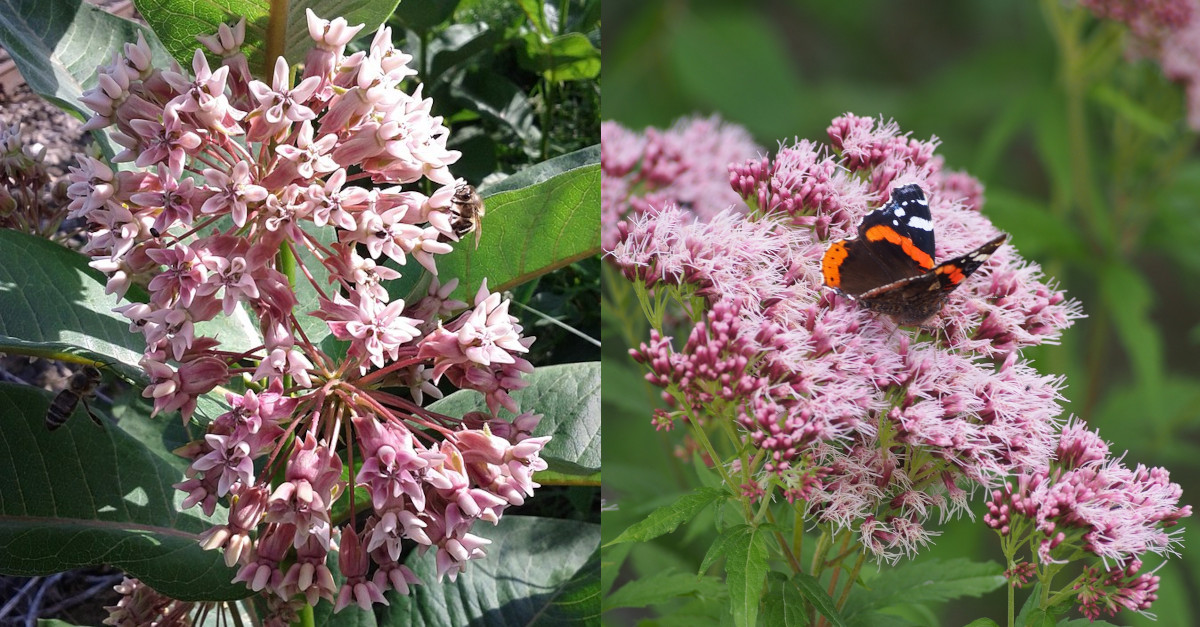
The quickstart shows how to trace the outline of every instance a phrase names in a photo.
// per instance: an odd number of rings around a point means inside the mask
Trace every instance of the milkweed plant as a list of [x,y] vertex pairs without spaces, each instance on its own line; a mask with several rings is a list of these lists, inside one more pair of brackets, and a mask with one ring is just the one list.
[[[141,36],[99,69],[98,81],[81,99],[93,112],[83,129],[108,133],[120,151],[110,160],[82,154],[68,176],[69,219],[87,224],[84,251],[107,278],[105,291],[119,298],[141,289],[149,297],[123,301],[117,310],[146,342],[139,364],[148,382],[141,391],[157,414],[190,423],[206,397],[224,398],[226,410],[204,424],[202,437],[175,451],[191,462],[176,485],[184,510],[196,508],[214,523],[198,537],[204,549],[220,552],[233,580],[261,598],[257,625],[295,625],[303,609],[328,599],[336,612],[352,605],[368,610],[389,603],[383,594],[452,582],[474,561],[488,558],[490,527],[534,494],[548,436],[532,436],[542,417],[513,398],[534,368],[525,356],[534,340],[509,311],[510,301],[483,283],[469,303],[451,298],[459,280],[438,281],[438,257],[479,240],[465,236],[479,215],[462,204],[475,193],[451,169],[462,154],[446,147],[451,132],[416,79],[411,56],[394,47],[386,25],[361,51],[346,51],[362,27],[307,11],[307,34],[312,44],[298,70],[279,57],[265,81],[252,76],[243,48],[247,22],[223,24],[196,49],[189,68],[155,62],[152,47]],[[105,622],[111,625],[186,625],[198,617],[194,602],[173,601],[132,577],[117,587],[122,596]],[[204,333],[204,323],[243,311],[252,312],[262,344],[232,347],[221,333]],[[487,409],[452,418],[428,407],[443,382],[482,394]],[[389,282],[418,271],[434,277],[403,300],[388,290]],[[422,580],[404,561],[412,553],[433,553],[436,572]],[[7,153],[34,160],[13,128],[4,135]],[[313,325],[326,327],[331,340],[309,339]],[[306,309],[299,286],[318,295]],[[340,498],[349,511],[333,512]],[[516,418],[498,418],[501,408]]]
[[[1029,595],[1021,615],[1058,616],[1073,606],[1088,620],[1151,610],[1160,580],[1145,558],[1178,554],[1181,520],[1192,512],[1166,470],[1129,463],[1080,418],[1063,415],[1063,377],[1039,372],[1022,356],[1026,348],[1057,341],[1083,310],[1018,251],[1019,242],[1006,243],[953,293],[938,314],[920,325],[906,326],[822,285],[821,260],[831,241],[856,235],[858,222],[900,186],[916,184],[926,192],[936,234],[937,260],[962,255],[999,234],[984,213],[984,186],[969,174],[945,168],[936,139],[916,140],[893,122],[847,114],[831,121],[826,142],[797,139],[767,157],[742,128],[713,118],[685,118],[666,130],[632,131],[610,121],[603,124],[603,241],[609,263],[627,280],[610,285],[643,313],[650,334],[629,352],[665,402],[649,422],[660,431],[681,431],[677,454],[720,478],[627,529],[610,544],[650,540],[715,507],[718,537],[701,564],[702,575],[724,557],[725,582],[735,624],[842,624],[846,616],[865,620],[886,594],[907,589],[898,578],[913,577],[949,587],[913,599],[952,598],[968,592],[954,580],[992,577],[975,595],[1006,583],[1011,626],[1018,592]],[[936,541],[942,523],[965,516],[992,529],[1006,564],[994,571],[973,563],[943,562],[939,572],[902,568]]]

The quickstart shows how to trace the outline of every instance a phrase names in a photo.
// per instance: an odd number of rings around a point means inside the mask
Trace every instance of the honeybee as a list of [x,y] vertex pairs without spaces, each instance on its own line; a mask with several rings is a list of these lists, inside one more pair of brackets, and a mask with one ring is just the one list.
[[103,427],[103,422],[97,417],[88,404],[88,399],[94,395],[101,380],[101,373],[96,367],[88,365],[71,375],[68,381],[68,386],[56,395],[47,411],[45,418],[45,423],[48,430],[52,431],[62,426],[75,411],[81,401],[90,418],[98,425]]
[[458,185],[452,198],[449,213],[451,217],[451,228],[460,239],[469,233],[475,231],[475,247],[478,248],[481,236],[481,221],[485,214],[485,208],[481,198],[473,186],[463,183]]

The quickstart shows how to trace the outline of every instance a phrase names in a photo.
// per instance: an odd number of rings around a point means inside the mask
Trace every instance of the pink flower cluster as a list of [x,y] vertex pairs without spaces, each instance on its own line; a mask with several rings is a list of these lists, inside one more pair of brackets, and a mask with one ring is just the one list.
[[1025,546],[1027,538],[1038,542],[1034,563],[1041,567],[1070,560],[1081,550],[1092,558],[1076,587],[1081,613],[1094,620],[1103,612],[1113,616],[1123,607],[1135,611],[1147,611],[1159,584],[1157,575],[1139,573],[1144,553],[1174,553],[1182,538],[1170,531],[1180,519],[1191,515],[1191,506],[1180,506],[1181,487],[1169,481],[1169,473],[1164,468],[1126,468],[1119,458],[1112,458],[1108,444],[1083,424],[1075,420],[1063,429],[1052,459],[1039,468],[1026,470],[991,493],[984,521],[1004,536],[1011,536],[1010,545]]
[[742,161],[762,151],[742,127],[722,122],[717,116],[705,118],[684,118],[665,131],[649,128],[643,134],[631,131],[614,122],[603,122],[601,128],[602,194],[601,198],[602,248],[611,251],[618,238],[616,227],[620,220],[640,214],[651,209],[674,205],[705,221],[730,206],[745,210],[745,203],[723,183],[728,164]]
[[1121,22],[1127,25],[1134,36],[1129,48],[1135,55],[1151,57],[1159,63],[1166,77],[1183,85],[1186,92],[1188,103],[1188,124],[1194,129],[1200,129],[1200,0],[1081,0],[1081,4],[1098,17]]
[[[463,231],[455,228],[454,192],[462,185],[447,169],[461,154],[446,147],[448,131],[418,87],[411,93],[401,88],[415,73],[383,27],[365,50],[346,56],[345,47],[362,27],[318,18],[308,11],[308,29],[314,43],[293,86],[286,61],[278,58],[270,85],[251,78],[241,49],[245,22],[202,41],[224,64],[214,71],[201,49],[194,54],[193,73],[153,67],[146,41],[126,45],[83,99],[96,111],[87,128],[115,127],[113,136],[125,149],[115,159],[137,167],[119,172],[88,156],[70,174],[73,215],[85,217],[95,227],[86,249],[109,276],[107,291],[122,295],[136,282],[149,289],[150,301],[118,307],[147,344],[141,364],[151,380],[143,395],[153,399],[155,413],[179,411],[189,420],[200,397],[233,378],[250,382],[248,392],[226,394],[231,410],[210,423],[206,437],[183,450],[192,460],[187,479],[176,486],[188,494],[185,504],[212,514],[219,500],[231,502],[228,522],[203,535],[205,548],[223,547],[228,565],[241,565],[237,578],[253,589],[313,603],[320,597],[369,608],[390,588],[405,593],[417,579],[400,562],[402,541],[436,553],[437,575],[454,578],[470,560],[483,557],[487,540],[470,532],[476,520],[496,523],[504,509],[533,495],[533,473],[546,467],[538,454],[549,438],[530,436],[540,417],[522,413],[514,424],[491,418],[453,419],[422,408],[423,396],[441,397],[436,384],[443,376],[461,388],[481,391],[490,410],[520,411],[509,393],[527,385],[519,376],[533,368],[522,356],[532,343],[500,297],[481,286],[472,308],[449,297],[457,282],[431,283],[427,296],[412,305],[391,297],[384,283],[401,275],[387,261],[404,266],[412,259],[436,276],[435,256],[449,252]],[[255,314],[263,344],[234,351],[200,332],[203,323],[245,307]],[[329,353],[304,333],[301,316],[316,316],[348,349]],[[354,485],[368,486],[371,512],[365,526],[355,528]],[[350,499],[350,521],[339,529],[330,509],[343,494]],[[296,312],[300,285],[317,293],[318,310]],[[337,548],[345,584],[337,590],[325,560]],[[424,180],[439,187],[429,196],[405,186]],[[357,460],[365,462],[348,483],[341,474]],[[410,400],[383,389],[408,388]]]
[[[747,217],[728,210],[703,221],[676,207],[649,209],[615,226],[619,237],[609,257],[631,281],[660,301],[675,293],[692,317],[679,331],[660,329],[632,356],[649,368],[648,380],[664,389],[675,410],[668,415],[704,422],[720,415],[737,421],[747,442],[763,453],[761,465],[748,471],[768,493],[778,484],[787,500],[805,500],[814,519],[855,530],[866,547],[883,560],[911,554],[929,540],[928,521],[965,511],[968,495],[978,486],[996,486],[1007,475],[1043,465],[1051,454],[1060,424],[1060,378],[1040,375],[1020,358],[1021,348],[1054,341],[1079,315],[1078,306],[1043,280],[1039,269],[1006,245],[960,287],[930,324],[936,331],[905,329],[822,287],[820,262],[829,240],[850,235],[863,215],[885,201],[892,187],[915,183],[927,191],[937,235],[938,260],[968,252],[998,232],[980,212],[982,186],[963,173],[945,172],[934,141],[919,141],[900,133],[897,125],[849,114],[832,121],[829,146],[802,139],[771,158],[753,158],[729,168],[728,179],[751,208]],[[687,338],[683,346],[674,347],[669,334]]]

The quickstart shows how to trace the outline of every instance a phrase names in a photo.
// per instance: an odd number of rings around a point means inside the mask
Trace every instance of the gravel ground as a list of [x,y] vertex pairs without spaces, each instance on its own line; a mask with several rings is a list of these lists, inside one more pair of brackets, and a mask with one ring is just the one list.
[[23,84],[8,93],[0,93],[0,122],[6,126],[21,123],[25,144],[40,143],[47,148],[45,163],[53,178],[66,175],[68,167],[75,164],[74,155],[85,149],[90,137],[80,129],[82,121],[49,103],[36,94],[27,86]]

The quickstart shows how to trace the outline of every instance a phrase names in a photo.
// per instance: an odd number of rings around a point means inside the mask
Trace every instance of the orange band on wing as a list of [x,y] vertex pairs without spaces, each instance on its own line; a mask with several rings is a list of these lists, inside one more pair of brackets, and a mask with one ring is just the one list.
[[957,285],[963,281],[965,277],[960,267],[956,265],[943,265],[937,269],[937,274],[947,274],[952,285]]
[[903,236],[889,226],[883,225],[876,225],[868,229],[865,234],[868,241],[877,241],[884,240],[900,246],[905,254],[918,263],[920,267],[927,270],[933,267],[933,259],[926,253],[918,248],[911,239]]
[[845,240],[839,240],[832,243],[826,251],[822,260],[822,272],[825,285],[834,288],[840,287],[840,268],[848,253],[844,244]]

